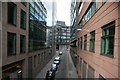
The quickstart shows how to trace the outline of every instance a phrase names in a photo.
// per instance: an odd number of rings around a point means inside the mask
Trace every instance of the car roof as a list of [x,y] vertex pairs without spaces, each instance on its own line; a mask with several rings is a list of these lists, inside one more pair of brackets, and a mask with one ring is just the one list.
[[52,64],[52,66],[56,66],[56,64]]
[[59,59],[61,57],[58,56],[56,57],[55,58],[55,59]]

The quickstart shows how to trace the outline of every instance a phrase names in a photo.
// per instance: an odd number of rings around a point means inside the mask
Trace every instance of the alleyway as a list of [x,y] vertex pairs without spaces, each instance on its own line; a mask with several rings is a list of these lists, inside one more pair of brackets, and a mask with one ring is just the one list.
[[[61,61],[58,67],[58,71],[57,69],[55,78],[56,80],[62,78],[66,79],[71,78],[78,78],[75,67],[74,67],[69,51],[63,50],[62,50],[63,54],[61,56],[60,54],[61,60]],[[59,55],[58,52],[60,51],[57,51],[56,54],[52,59],[43,69],[44,70],[40,70],[42,71],[35,77],[38,78],[45,78],[45,77],[47,70],[49,70],[51,67],[52,62],[53,64],[54,57],[58,56]]]

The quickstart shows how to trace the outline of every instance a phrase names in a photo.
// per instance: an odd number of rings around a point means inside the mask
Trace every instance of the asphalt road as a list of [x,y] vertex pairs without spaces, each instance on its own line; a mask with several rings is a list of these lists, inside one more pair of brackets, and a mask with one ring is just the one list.
[[66,51],[62,51],[63,53],[64,54],[60,55],[61,59],[61,61],[58,67],[58,70],[57,70],[55,78],[68,78],[68,53]]
[[[72,80],[73,80],[74,77],[75,80],[79,77],[78,76],[76,72],[76,70],[73,64],[69,51],[65,50],[60,50],[64,53],[61,55],[60,54],[61,60],[61,61],[59,65],[58,66],[58,70],[56,72],[55,80],[60,80],[62,77],[62,80],[68,80],[69,79],[70,80],[72,77]],[[43,69],[43,71],[42,69],[40,73],[37,73],[39,74],[35,77],[38,78],[45,78],[45,77],[47,70],[49,70],[51,68],[51,64],[53,63],[55,57],[59,55],[57,52],[56,54],[52,59]]]

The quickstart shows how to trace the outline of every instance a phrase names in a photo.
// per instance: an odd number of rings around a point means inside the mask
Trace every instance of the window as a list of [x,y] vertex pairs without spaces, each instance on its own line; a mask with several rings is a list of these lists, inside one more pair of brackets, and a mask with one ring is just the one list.
[[80,43],[79,48],[82,49],[82,36],[80,39]]
[[91,7],[91,15],[92,17],[97,10],[99,8],[97,6],[97,2],[94,2]]
[[9,33],[8,31],[7,36],[7,54],[8,56],[15,55],[16,55],[16,34],[14,33]]
[[20,27],[24,29],[26,29],[26,14],[21,8],[21,23]]
[[90,66],[88,66],[88,78],[91,78],[89,79],[94,80],[94,72],[95,70]]
[[111,22],[113,23],[110,23],[102,28],[103,30],[101,40],[101,54],[113,57],[114,55],[114,41],[115,27],[115,22]]
[[43,21],[43,22],[38,19],[39,17],[40,19],[40,17],[39,13],[43,13],[42,12],[38,7],[39,6],[40,8],[39,4],[38,4],[34,2],[30,2],[29,9],[30,7],[30,12],[29,23],[30,21],[29,28],[29,51],[34,51],[39,50],[45,48],[46,34],[46,28],[45,30],[46,21]]
[[17,15],[17,11],[16,6],[14,3],[10,2],[8,2],[8,15],[7,13],[8,17],[8,23],[11,24],[16,25],[16,20],[17,16],[16,18]]
[[85,35],[84,38],[84,50],[87,50],[87,35]]
[[91,52],[95,52],[95,31],[94,31],[90,33],[91,37],[90,42],[90,50]]
[[26,51],[26,37],[24,35],[20,35],[20,53],[25,53]]
[[96,2],[92,2],[90,7],[87,12],[85,16],[85,20],[87,23],[90,19],[95,13],[98,9],[98,4],[97,0],[94,1]]

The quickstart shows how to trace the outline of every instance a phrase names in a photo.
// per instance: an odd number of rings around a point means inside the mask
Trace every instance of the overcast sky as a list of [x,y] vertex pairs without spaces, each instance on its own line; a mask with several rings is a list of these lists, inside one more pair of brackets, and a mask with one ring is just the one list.
[[69,27],[70,23],[70,10],[71,0],[56,0],[57,4],[57,20],[65,21],[66,25],[68,25]]
[[[57,10],[56,14],[57,12],[56,18],[57,16],[57,20],[64,21],[65,21],[66,25],[69,26],[70,24],[70,10],[71,0],[56,0],[56,3],[57,7],[56,5]],[[51,2],[53,0],[42,0],[42,1],[44,4],[47,10],[47,15],[48,13],[47,20],[47,25],[49,26],[53,25],[51,24],[52,20],[51,22],[52,16],[51,17],[52,13],[52,9],[51,11],[52,7]]]

